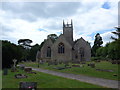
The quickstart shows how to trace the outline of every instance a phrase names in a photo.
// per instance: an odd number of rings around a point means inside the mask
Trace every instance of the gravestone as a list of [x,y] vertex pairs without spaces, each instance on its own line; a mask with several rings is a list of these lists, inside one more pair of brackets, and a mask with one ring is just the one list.
[[117,74],[113,74],[113,76],[117,76]]
[[69,67],[69,64],[67,63],[65,63],[65,67]]
[[7,75],[8,73],[8,69],[6,67],[3,71],[3,75]]
[[100,71],[111,72],[115,72],[113,70],[105,69],[97,69],[95,70]]
[[84,67],[84,65],[80,65],[80,67]]
[[86,64],[86,62],[81,62],[81,64]]
[[58,63],[56,59],[54,62],[54,65],[58,65]]
[[72,65],[72,67],[80,67],[80,65]]
[[15,72],[16,70],[16,64],[17,60],[15,59],[13,59],[14,64],[13,69]]
[[23,74],[16,74],[15,77],[16,78],[20,79],[21,78],[25,78],[29,77]]
[[36,90],[37,88],[37,82],[20,82],[19,86],[20,90],[27,90],[25,89]]
[[65,69],[65,67],[53,67],[53,69],[61,70]]
[[94,68],[95,68],[95,64],[94,63],[91,63],[87,65],[91,67]]
[[40,59],[39,64],[43,64],[45,63],[41,60]]
[[111,63],[114,64],[120,64],[120,60],[112,60]]
[[25,68],[24,71],[27,72],[31,72],[32,70],[32,68]]
[[92,62],[90,66],[93,68],[95,68],[95,64],[93,63]]
[[36,72],[28,72],[26,73],[36,74]]
[[54,61],[48,61],[48,66],[53,65],[55,65]]

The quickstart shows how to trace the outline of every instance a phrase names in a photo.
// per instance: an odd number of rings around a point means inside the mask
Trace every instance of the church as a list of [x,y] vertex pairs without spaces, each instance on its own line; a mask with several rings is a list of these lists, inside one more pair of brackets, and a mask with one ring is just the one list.
[[72,19],[70,24],[67,23],[66,25],[63,20],[63,34],[60,35],[54,43],[51,39],[47,39],[43,45],[40,51],[38,56],[40,56],[35,59],[39,60],[38,59],[43,61],[52,62],[57,61],[58,63],[71,62],[77,62],[86,61],[90,61],[91,55],[91,47],[89,43],[82,38],[82,37],[78,39],[75,42],[73,39],[73,26]]

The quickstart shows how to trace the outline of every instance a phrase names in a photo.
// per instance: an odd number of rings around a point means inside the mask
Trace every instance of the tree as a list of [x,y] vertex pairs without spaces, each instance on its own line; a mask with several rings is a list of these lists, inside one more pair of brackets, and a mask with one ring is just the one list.
[[108,54],[108,47],[104,46],[106,47],[101,47],[96,50],[96,55],[97,57],[101,57],[105,59],[105,58],[109,57],[107,56]]
[[103,43],[102,38],[98,32],[95,37],[94,46],[93,44],[92,51],[92,56],[96,56],[96,50],[101,47],[101,46]]
[[116,31],[111,33],[113,33],[113,34],[117,35],[117,38],[116,38],[112,36],[111,35],[111,39],[115,40],[116,41],[111,42],[108,48],[108,52],[109,58],[113,59],[114,61],[114,59],[119,60],[120,60],[120,27],[119,26],[114,28],[116,28]]
[[[58,37],[56,34],[49,34],[47,37],[47,39],[51,39],[53,43],[54,42],[55,42]],[[44,39],[44,40],[40,45],[39,49],[40,51],[42,47],[46,41],[46,39]]]
[[18,42],[18,44],[24,47],[24,48],[28,48],[32,46],[29,45],[32,43],[32,40],[28,39],[19,39]]
[[116,40],[118,41],[114,41],[109,44],[108,49],[108,57],[112,59],[113,60],[120,60],[120,39]]
[[23,53],[22,48],[24,47],[18,46],[8,41],[2,41],[2,68],[10,68],[13,63],[12,59],[13,61],[13,59],[17,59],[17,60],[19,63],[22,57],[22,51]]
[[29,50],[31,47],[30,43],[31,45],[32,41],[33,40],[27,39],[19,39],[18,42],[18,44],[24,47],[25,48],[23,54],[23,58],[25,61],[29,59],[28,58],[30,50]]
[[46,39],[44,39],[44,41],[40,44],[39,48],[39,52],[46,41]]
[[38,51],[40,46],[37,44],[35,44],[35,45],[31,47],[28,58],[29,60],[36,61],[36,57],[37,51]]
[[57,40],[56,39],[59,37],[55,34],[49,34],[47,37],[48,40],[50,38],[53,42]]
[[117,29],[116,32],[111,32],[114,34],[118,36],[118,38],[116,38],[112,36],[111,35],[111,39],[116,40],[120,39],[120,27],[114,27]]

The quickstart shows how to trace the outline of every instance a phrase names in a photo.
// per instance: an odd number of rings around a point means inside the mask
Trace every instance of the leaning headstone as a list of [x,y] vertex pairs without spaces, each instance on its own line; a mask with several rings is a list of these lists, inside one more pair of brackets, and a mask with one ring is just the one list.
[[6,67],[3,71],[3,75],[7,75],[8,73],[8,69]]
[[20,82],[19,86],[20,90],[26,89],[25,90],[27,89],[34,90],[38,89],[37,88],[37,82]]

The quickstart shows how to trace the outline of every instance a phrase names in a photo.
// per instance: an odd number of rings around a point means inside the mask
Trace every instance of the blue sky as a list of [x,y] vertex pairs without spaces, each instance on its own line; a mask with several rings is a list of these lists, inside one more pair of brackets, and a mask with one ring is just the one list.
[[105,2],[102,6],[102,8],[106,9],[110,9],[110,3],[109,2]]
[[103,39],[104,43],[103,45],[107,44],[106,43],[111,41],[110,37],[113,36],[112,31],[115,31],[115,26],[118,26],[118,0],[103,0],[99,1],[93,0],[89,1],[87,0],[83,0],[79,2],[0,2],[2,6],[0,9],[0,21],[2,32],[1,40],[8,40],[16,44],[19,39],[23,39],[28,38],[32,40],[33,40],[32,46],[33,45],[37,43],[40,44],[43,40],[47,38],[47,35],[54,33],[58,35],[62,34],[62,24],[64,19],[66,23],[70,23],[71,18],[72,19],[74,28],[74,40],[78,39],[82,36],[85,40],[90,42],[92,47],[94,41],[94,37],[96,33],[100,33]]

